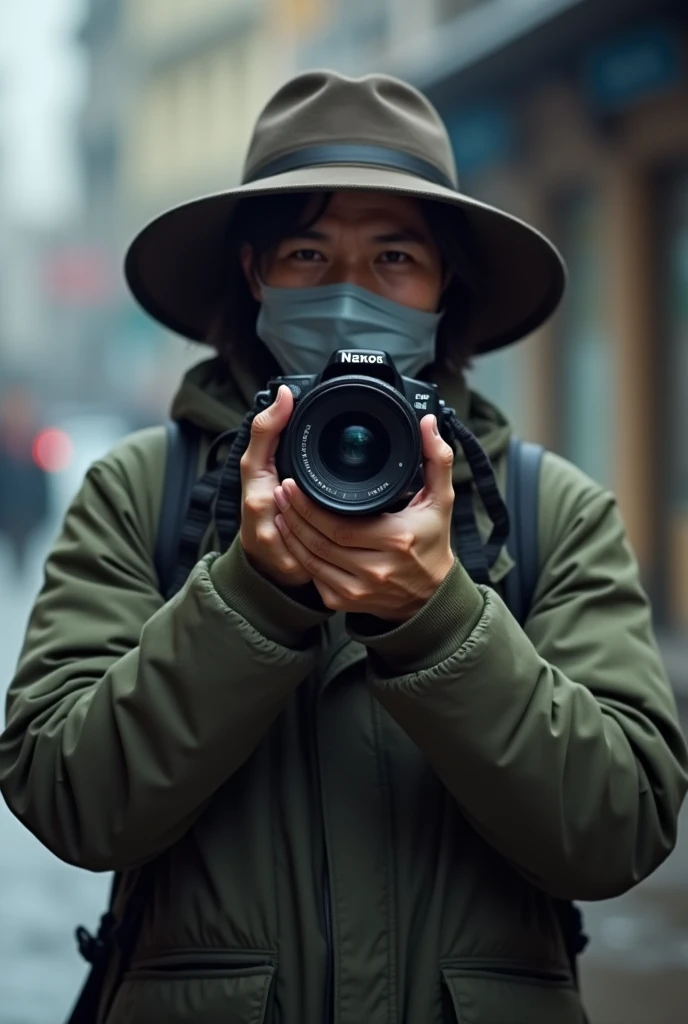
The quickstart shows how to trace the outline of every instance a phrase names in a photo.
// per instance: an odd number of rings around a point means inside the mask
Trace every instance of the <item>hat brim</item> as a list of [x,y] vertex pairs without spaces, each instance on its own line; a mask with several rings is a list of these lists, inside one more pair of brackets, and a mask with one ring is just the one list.
[[493,351],[525,337],[543,324],[557,307],[566,285],[566,267],[556,248],[540,232],[511,215],[452,190],[405,173],[383,168],[333,165],[294,170],[185,203],[158,216],[138,234],[127,251],[124,274],[135,298],[149,314],[168,328],[192,340],[205,343],[221,304],[226,270],[227,223],[236,203],[245,198],[278,193],[353,190],[378,190],[414,198],[434,200],[461,207],[471,225],[479,245],[482,262],[475,313],[471,323],[471,343],[476,354]]

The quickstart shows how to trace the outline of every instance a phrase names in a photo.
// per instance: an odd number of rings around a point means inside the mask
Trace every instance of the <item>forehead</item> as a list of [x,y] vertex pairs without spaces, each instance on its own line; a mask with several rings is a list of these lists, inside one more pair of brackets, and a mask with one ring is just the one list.
[[[346,190],[334,192],[325,210],[315,223],[325,223],[329,221],[339,221],[355,223],[384,221],[391,224],[422,227],[426,222],[420,203],[412,198],[383,192]],[[314,196],[309,205],[310,210],[317,211],[320,201],[319,196]]]

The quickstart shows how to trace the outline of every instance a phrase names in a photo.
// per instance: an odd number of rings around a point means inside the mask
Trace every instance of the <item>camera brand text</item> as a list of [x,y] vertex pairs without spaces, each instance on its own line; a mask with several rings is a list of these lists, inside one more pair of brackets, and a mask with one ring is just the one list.
[[370,355],[362,353],[343,351],[341,354],[341,361],[347,363],[383,364],[385,361],[384,356],[380,355]]

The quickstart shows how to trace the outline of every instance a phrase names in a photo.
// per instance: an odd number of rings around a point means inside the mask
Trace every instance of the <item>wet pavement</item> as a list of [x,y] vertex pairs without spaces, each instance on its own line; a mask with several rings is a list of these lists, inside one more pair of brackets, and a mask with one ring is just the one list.
[[[94,927],[105,902],[109,878],[67,867],[50,854],[14,819],[0,799],[0,1024],[62,1024],[86,970],[75,949],[72,930],[78,922]],[[688,805],[684,807],[678,849],[653,877],[623,898],[582,906],[591,943],[581,962],[582,985],[592,1024],[688,1024]],[[0,690],[11,677],[28,610],[39,583],[41,549],[36,550],[29,575],[18,584],[9,578],[9,562],[0,546]],[[688,698],[681,707],[684,726],[688,734]],[[39,546],[43,550],[48,542],[50,529]]]
[[[684,804],[677,847],[669,859],[647,880],[629,893],[614,900],[582,905],[591,940],[589,950],[582,958],[582,987],[592,1024],[688,1024],[688,805]],[[681,700],[681,713],[684,731],[688,736],[688,701]]]
[[[106,898],[109,878],[67,866],[43,848],[39,842],[15,820],[0,797],[0,1024],[62,1024],[85,973],[85,966],[77,954],[73,934],[75,924],[83,922],[90,926],[96,923]],[[29,610],[40,579],[39,553],[35,551],[30,573],[19,582],[10,576],[7,554],[0,545],[0,689],[2,695],[4,723],[4,692],[13,670]]]

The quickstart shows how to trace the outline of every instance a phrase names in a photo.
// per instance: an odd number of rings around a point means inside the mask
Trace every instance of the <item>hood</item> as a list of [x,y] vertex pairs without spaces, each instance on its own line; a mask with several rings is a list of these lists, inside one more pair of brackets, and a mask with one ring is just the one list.
[[[251,376],[244,368],[235,365],[229,368],[218,356],[197,364],[187,372],[172,403],[171,416],[177,420],[186,419],[214,436],[227,430],[237,428],[253,404],[254,396],[264,385]],[[501,412],[485,398],[468,388],[464,379],[440,372],[430,375],[431,381],[437,384],[441,395],[478,439],[489,458],[494,461],[505,452],[511,435],[511,427]],[[470,469],[460,450],[455,461],[454,482],[463,482],[470,477]]]
[[187,420],[213,436],[238,427],[253,404],[254,397],[261,386],[242,368],[234,367],[230,370],[218,356],[194,365],[185,375],[172,403],[171,416],[174,420]]

